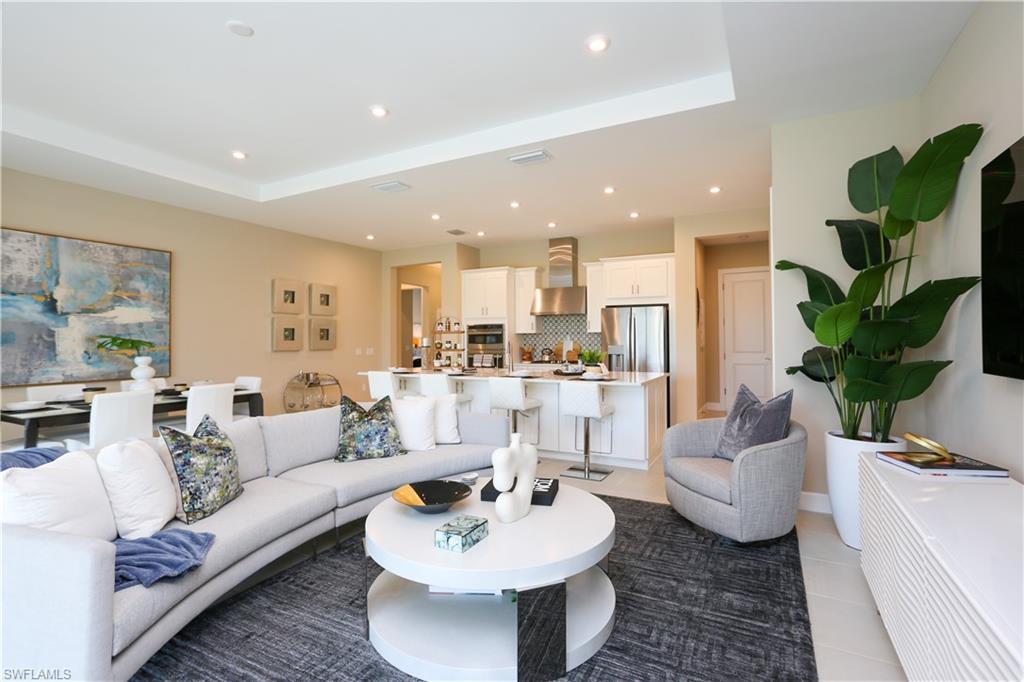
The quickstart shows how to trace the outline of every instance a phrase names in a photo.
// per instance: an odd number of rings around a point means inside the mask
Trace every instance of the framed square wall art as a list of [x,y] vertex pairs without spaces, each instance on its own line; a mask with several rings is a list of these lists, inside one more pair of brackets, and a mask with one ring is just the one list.
[[302,318],[286,316],[273,316],[272,321],[272,351],[298,351],[303,349],[304,326]]
[[275,278],[272,282],[272,300],[271,313],[300,314],[304,311],[304,301],[305,287],[303,281],[291,279]]
[[0,232],[0,291],[0,317],[3,329],[0,338],[0,383],[7,386],[117,380],[128,378],[134,365],[131,351],[100,350],[96,348],[98,335],[120,336],[149,341],[155,346],[147,352],[158,377],[170,374],[171,255],[169,251],[79,239],[4,227]]
[[336,300],[337,296],[337,287],[332,285],[318,284],[314,283],[309,285],[310,307],[310,315],[333,316],[336,314],[337,310]]
[[309,350],[334,350],[337,345],[336,333],[337,327],[335,319],[320,319],[314,318],[309,320]]

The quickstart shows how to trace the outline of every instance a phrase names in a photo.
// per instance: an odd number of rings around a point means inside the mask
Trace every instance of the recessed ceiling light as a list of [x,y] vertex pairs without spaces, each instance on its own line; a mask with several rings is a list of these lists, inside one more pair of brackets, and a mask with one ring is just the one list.
[[376,118],[386,118],[389,114],[389,110],[385,107],[381,105],[371,105],[370,110],[371,114]]
[[520,205],[518,201],[516,200],[512,200],[509,205],[511,208],[515,209],[519,207]]
[[549,222],[548,224],[548,228],[554,228],[556,227],[556,223],[554,222]]
[[374,235],[370,234],[368,235],[366,235],[366,239],[371,241],[375,239]]
[[636,219],[639,217],[639,213],[636,211],[634,211],[629,214],[630,219]]
[[485,232],[481,231],[478,231],[477,234],[478,237],[483,237],[485,236]]
[[596,53],[606,51],[610,44],[610,40],[606,35],[598,34],[587,39],[587,46],[589,50]]
[[431,215],[431,219],[435,221],[441,220],[439,219],[441,218],[440,214],[435,213]]
[[252,37],[254,34],[254,29],[244,22],[237,20],[229,20],[225,25],[227,29],[236,35],[242,37]]
[[232,152],[232,157],[238,160],[243,160],[247,158],[247,154],[245,152],[238,150]]
[[612,186],[606,186],[603,191],[605,194],[609,195],[614,193],[616,189]]
[[721,187],[717,186],[712,186],[709,190],[709,192],[713,194],[717,194],[721,192]]

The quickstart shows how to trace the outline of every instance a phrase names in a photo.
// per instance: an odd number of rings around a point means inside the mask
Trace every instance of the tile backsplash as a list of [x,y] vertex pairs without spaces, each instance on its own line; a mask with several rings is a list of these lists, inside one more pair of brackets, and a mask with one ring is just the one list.
[[600,350],[601,340],[600,333],[587,332],[587,322],[586,315],[573,315],[543,316],[538,318],[539,333],[518,334],[520,346],[532,346],[538,356],[543,347],[554,349],[556,344],[564,340],[567,336],[574,341],[578,341],[584,350]]

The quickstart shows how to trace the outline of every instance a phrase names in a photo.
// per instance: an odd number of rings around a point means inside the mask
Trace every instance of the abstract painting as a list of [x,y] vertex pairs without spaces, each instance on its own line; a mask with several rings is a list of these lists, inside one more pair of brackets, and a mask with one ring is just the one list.
[[0,381],[4,386],[126,379],[133,365],[131,353],[96,349],[96,337],[103,334],[143,339],[156,344],[149,353],[157,376],[168,376],[170,368],[170,252],[84,240],[3,228],[0,264]]

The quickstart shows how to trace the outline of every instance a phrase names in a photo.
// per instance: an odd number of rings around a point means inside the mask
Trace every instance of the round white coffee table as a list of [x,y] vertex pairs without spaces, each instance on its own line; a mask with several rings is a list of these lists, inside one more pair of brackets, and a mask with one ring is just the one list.
[[[425,680],[516,680],[525,642],[544,641],[543,631],[554,620],[561,621],[563,614],[550,612],[564,607],[565,646],[551,649],[566,659],[556,664],[566,672],[592,657],[606,641],[614,623],[615,595],[610,579],[598,564],[607,556],[614,542],[615,517],[609,506],[593,495],[571,486],[562,486],[552,507],[533,506],[528,517],[511,524],[499,523],[494,513],[494,503],[481,501],[478,486],[470,497],[440,515],[421,514],[390,499],[381,502],[366,518],[366,554],[384,569],[366,593],[370,642],[387,661],[404,672]],[[434,547],[434,530],[453,517],[465,514],[487,518],[490,535],[462,555]],[[492,594],[461,594],[466,590]]]

